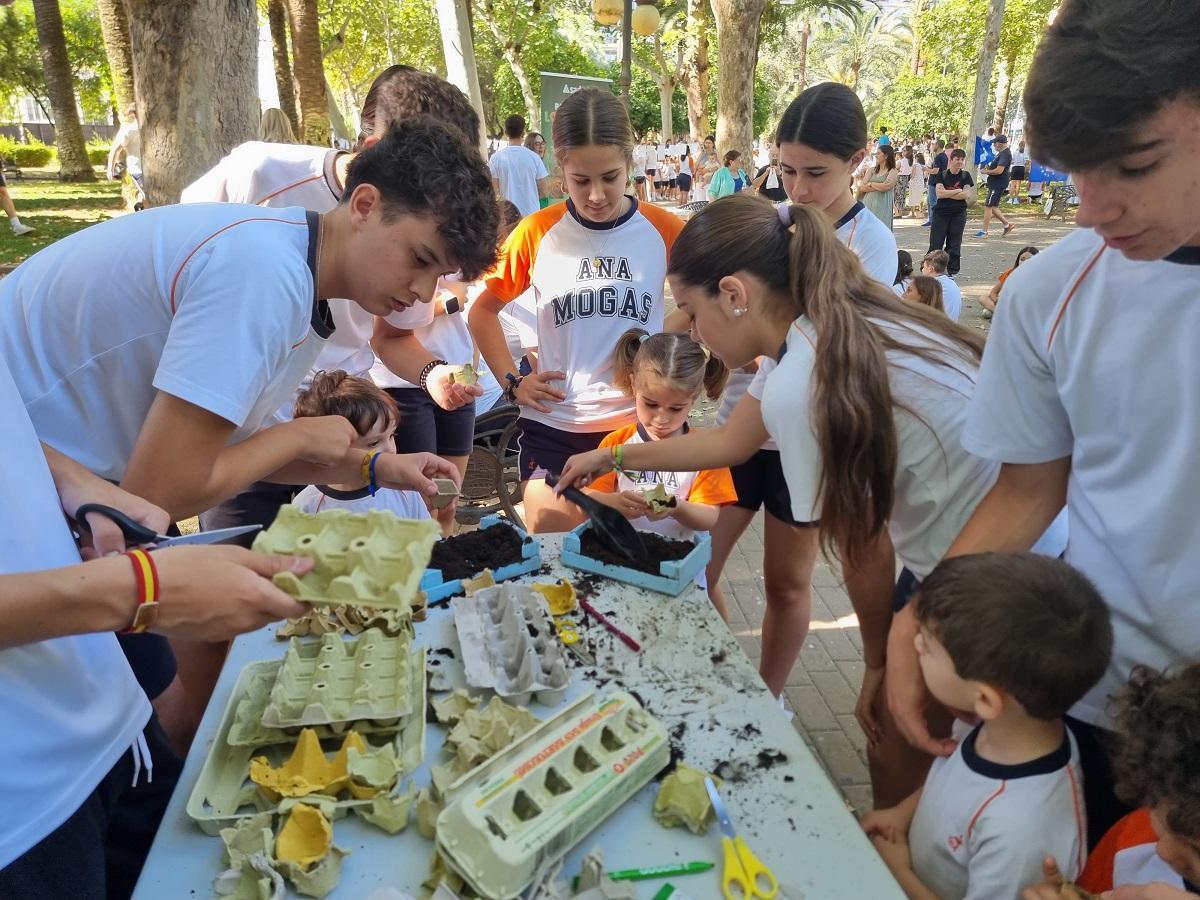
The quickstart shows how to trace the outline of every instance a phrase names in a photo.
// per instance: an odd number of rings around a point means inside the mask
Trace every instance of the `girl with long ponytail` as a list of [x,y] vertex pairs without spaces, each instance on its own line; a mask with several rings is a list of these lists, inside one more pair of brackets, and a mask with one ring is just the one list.
[[[841,562],[850,598],[859,618],[867,667],[858,716],[875,751],[872,770],[877,806],[893,805],[921,784],[929,758],[908,751],[881,719],[878,706],[892,606],[896,555],[917,583],[935,566],[997,476],[998,465],[967,454],[959,442],[982,353],[982,338],[930,309],[903,303],[888,287],[868,276],[856,255],[839,241],[826,215],[805,206],[775,207],[751,195],[725,199],[706,208],[690,220],[674,246],[668,273],[677,306],[692,318],[694,334],[731,368],[764,356],[778,362],[763,384],[761,404],[740,403],[723,427],[628,449],[622,463],[639,469],[711,467],[739,462],[769,435],[778,445],[794,519],[819,524],[823,549]],[[571,458],[561,480],[567,485],[612,469],[612,459],[601,450]],[[1053,545],[1034,548],[1057,554],[1065,541],[1060,537]]]

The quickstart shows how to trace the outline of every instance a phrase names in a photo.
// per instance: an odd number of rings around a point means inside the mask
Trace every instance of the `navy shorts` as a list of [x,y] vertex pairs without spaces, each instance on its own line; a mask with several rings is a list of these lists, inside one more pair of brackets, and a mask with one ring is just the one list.
[[521,433],[518,440],[520,479],[542,478],[547,473],[557,475],[561,472],[570,456],[596,449],[610,431],[588,432],[573,432],[557,429],[544,424],[523,418],[520,419]]
[[1011,181],[1024,181],[1026,177],[1026,168],[1023,166],[1014,166],[1011,171]]
[[920,586],[920,582],[912,571],[906,567],[903,567],[898,577],[894,589],[892,606],[894,614],[904,609]]
[[692,186],[692,176],[688,174],[682,174],[677,176],[678,187],[682,190],[689,191]]
[[789,492],[782,468],[779,450],[759,449],[750,459],[743,463],[730,467],[737,496],[734,506],[755,511],[765,506],[768,513],[782,522],[803,527],[815,527],[820,523],[812,522],[797,522],[793,517]]
[[1002,198],[1007,192],[1007,186],[1003,187],[993,187],[989,185],[985,202],[985,206],[995,208],[999,206]]
[[396,453],[431,452],[443,457],[470,456],[474,434],[475,410],[474,402],[453,411],[447,411],[438,406],[427,393],[419,388],[387,388],[387,393],[396,401],[400,414],[400,420],[395,433]]

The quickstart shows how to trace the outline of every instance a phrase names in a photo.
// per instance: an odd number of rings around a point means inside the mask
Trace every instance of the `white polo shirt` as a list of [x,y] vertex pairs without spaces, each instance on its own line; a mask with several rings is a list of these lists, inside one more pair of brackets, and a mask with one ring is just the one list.
[[1164,260],[1138,263],[1105,246],[1093,231],[1081,228],[1019,267],[1005,282],[963,440],[966,449],[992,460],[1025,464],[1071,457],[1067,499],[1072,535],[1065,559],[1093,579],[1110,607],[1114,632],[1113,661],[1104,678],[1071,712],[1085,721],[1111,727],[1105,699],[1124,683],[1136,663],[1162,668],[1200,655],[1200,495],[1197,463],[1200,444],[1200,356],[1195,347],[1200,328],[1200,249],[1187,247]]
[[161,207],[101,223],[65,237],[29,258],[0,283],[0,353],[7,361],[40,438],[103,477],[120,481],[156,392],[161,390],[211,412],[237,426],[230,442],[247,439],[292,395],[332,331],[327,304],[316,301],[309,263],[310,229],[304,209],[269,210],[234,204],[197,204]]
[[491,157],[488,164],[493,177],[499,182],[499,195],[515,204],[523,217],[538,211],[540,204],[538,181],[548,176],[544,162],[537,154],[523,146],[509,144],[499,149]]
[[[6,737],[0,742],[0,868],[7,866],[63,824],[86,799],[135,740],[150,718],[151,706],[132,673],[114,635],[109,633],[72,636],[0,650],[0,733]],[[39,442],[5,361],[0,357],[0,531],[0,573],[5,575],[73,565],[80,561]]]

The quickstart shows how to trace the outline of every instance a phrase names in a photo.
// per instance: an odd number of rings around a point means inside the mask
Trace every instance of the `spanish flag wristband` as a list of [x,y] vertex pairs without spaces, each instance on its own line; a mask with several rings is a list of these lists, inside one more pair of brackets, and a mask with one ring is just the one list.
[[152,556],[146,551],[138,549],[129,551],[124,555],[130,559],[134,570],[138,593],[138,603],[132,623],[120,633],[126,634],[139,634],[145,632],[155,624],[159,612],[160,590],[158,574]]

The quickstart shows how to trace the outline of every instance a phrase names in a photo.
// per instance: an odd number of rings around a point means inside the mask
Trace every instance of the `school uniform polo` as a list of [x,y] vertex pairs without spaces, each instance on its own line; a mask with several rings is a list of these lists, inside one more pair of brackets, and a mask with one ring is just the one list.
[[1200,248],[1184,248],[1159,261],[1135,261],[1108,247],[1094,231],[1081,228],[1020,266],[1006,278],[962,440],[968,451],[993,461],[1030,465],[1070,457],[1067,503],[1072,536],[1064,558],[1094,581],[1110,608],[1114,633],[1113,659],[1105,676],[1071,712],[1090,724],[1111,727],[1107,698],[1124,684],[1137,663],[1160,668],[1195,658],[1200,645],[1200,481],[1197,477],[1197,449],[1200,445],[1200,358],[1195,349],[1200,331]]

